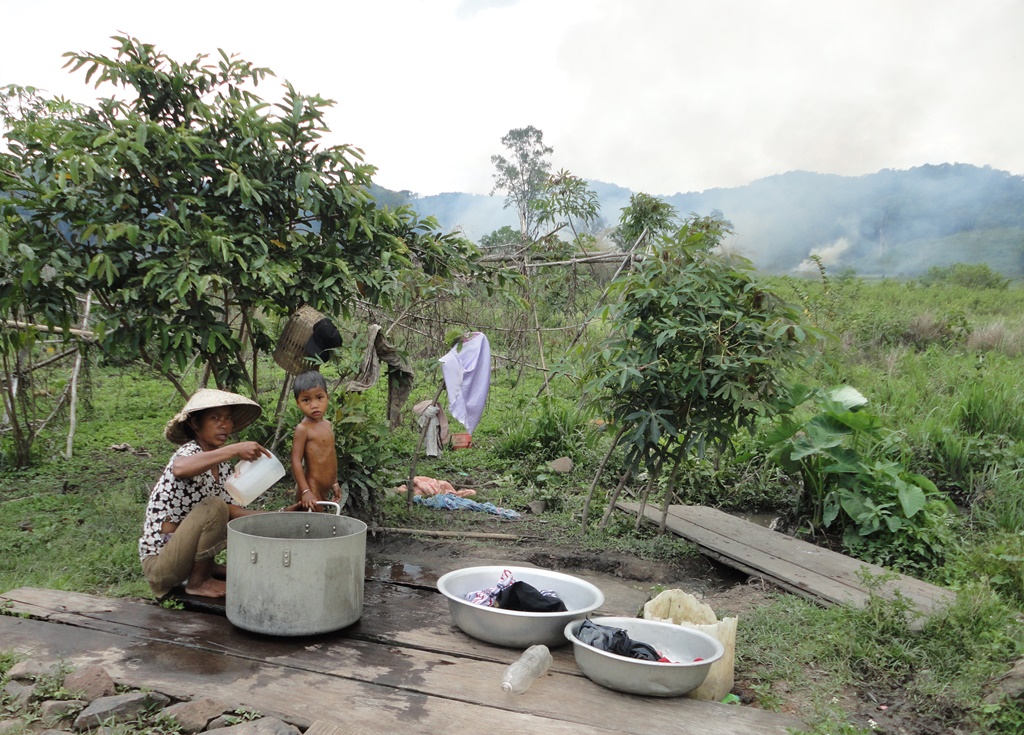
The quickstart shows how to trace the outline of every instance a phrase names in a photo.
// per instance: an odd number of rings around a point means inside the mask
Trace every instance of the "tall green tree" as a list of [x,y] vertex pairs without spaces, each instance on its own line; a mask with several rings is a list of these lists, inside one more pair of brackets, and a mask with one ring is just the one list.
[[536,205],[541,223],[550,223],[557,228],[568,225],[578,246],[581,241],[581,235],[585,234],[585,228],[598,219],[600,206],[597,194],[587,184],[583,179],[563,169],[548,178],[542,195]]
[[596,409],[619,431],[611,449],[624,445],[629,469],[647,469],[652,487],[666,468],[670,471],[666,502],[670,499],[676,474],[693,457],[726,449],[737,430],[753,431],[759,418],[773,415],[784,407],[785,375],[803,355],[803,344],[816,333],[801,324],[800,314],[757,281],[749,262],[715,253],[715,246],[729,233],[725,222],[691,217],[674,236],[656,239],[636,267],[614,283],[609,291],[611,303],[599,312],[605,326],[602,338],[585,349],[588,380],[584,388]]
[[506,193],[505,208],[515,207],[519,218],[521,235],[525,242],[536,238],[539,222],[539,213],[535,204],[543,197],[551,165],[547,158],[554,150],[543,143],[543,132],[531,126],[511,130],[500,140],[508,152],[508,157],[498,154],[491,156],[491,162],[496,169],[493,175],[494,183],[491,193],[502,192]]
[[374,170],[355,147],[325,145],[325,113],[332,101],[299,93],[286,81],[277,101],[265,101],[255,91],[273,72],[221,52],[213,61],[204,55],[180,63],[133,37],[116,37],[115,54],[69,53],[68,66],[99,86],[114,86],[114,95],[68,114],[62,102],[44,99],[27,88],[9,89],[4,97],[6,151],[0,158],[0,318],[30,317],[37,324],[70,328],[78,317],[75,296],[91,292],[98,305],[94,310],[97,345],[107,354],[141,358],[164,372],[185,392],[176,375],[197,357],[208,364],[218,386],[254,390],[255,355],[273,349],[272,320],[306,303],[330,315],[348,314],[356,297],[376,303],[404,299],[421,284],[431,285],[451,274],[471,270],[477,250],[459,234],[441,234],[434,219],[420,219],[410,207],[381,208],[369,193]]
[[521,234],[508,225],[503,225],[502,227],[487,234],[482,236],[479,243],[482,250],[500,253],[511,253],[519,248],[523,245]]
[[630,195],[629,204],[622,209],[618,225],[612,233],[612,239],[622,251],[629,251],[642,236],[650,241],[672,233],[679,228],[681,223],[673,206],[654,196],[641,192]]

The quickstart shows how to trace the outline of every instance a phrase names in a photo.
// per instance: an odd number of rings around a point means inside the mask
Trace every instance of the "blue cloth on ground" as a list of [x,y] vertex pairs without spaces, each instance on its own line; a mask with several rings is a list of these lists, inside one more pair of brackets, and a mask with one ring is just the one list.
[[516,511],[497,507],[490,502],[482,503],[469,499],[450,494],[440,494],[431,496],[414,496],[414,502],[432,508],[450,510],[459,510],[463,509],[483,511],[509,519],[517,519],[522,515]]

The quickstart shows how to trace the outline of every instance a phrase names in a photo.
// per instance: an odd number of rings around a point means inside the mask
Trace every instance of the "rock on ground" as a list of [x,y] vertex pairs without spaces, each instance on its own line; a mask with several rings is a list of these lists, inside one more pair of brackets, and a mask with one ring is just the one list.
[[[137,691],[116,693],[116,683],[102,666],[88,665],[67,671],[55,664],[33,660],[17,662],[8,671],[3,693],[8,699],[8,718],[0,722],[0,735],[30,732],[36,735],[67,735],[71,732],[89,731],[90,735],[107,735],[122,731],[116,723],[138,723],[139,731],[147,730],[158,719],[173,719],[185,735],[202,732],[214,732],[220,735],[300,735],[299,727],[275,717],[266,717],[235,705],[207,697],[177,702],[162,693]],[[46,691],[63,690],[76,699],[54,699],[44,697]]]

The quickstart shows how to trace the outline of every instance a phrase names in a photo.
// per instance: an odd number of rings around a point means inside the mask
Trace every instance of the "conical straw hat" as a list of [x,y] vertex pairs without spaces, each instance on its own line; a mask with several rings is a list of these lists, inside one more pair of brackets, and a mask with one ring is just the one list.
[[249,426],[261,416],[262,412],[260,405],[248,398],[234,393],[213,389],[204,389],[197,390],[178,414],[167,423],[164,434],[167,439],[177,445],[186,443],[190,438],[184,427],[189,416],[196,412],[215,407],[231,406],[234,425],[233,430],[237,432]]

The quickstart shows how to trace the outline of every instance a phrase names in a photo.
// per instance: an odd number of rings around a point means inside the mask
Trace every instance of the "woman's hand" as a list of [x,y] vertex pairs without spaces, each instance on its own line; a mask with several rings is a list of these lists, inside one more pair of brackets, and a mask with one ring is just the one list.
[[261,455],[272,456],[270,452],[256,441],[247,441],[245,442],[239,442],[230,446],[234,449],[235,456],[240,460],[253,461],[257,460]]

